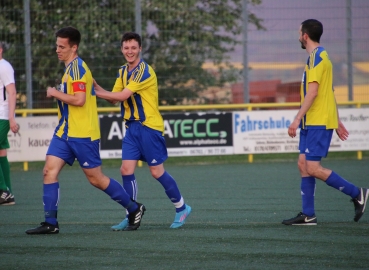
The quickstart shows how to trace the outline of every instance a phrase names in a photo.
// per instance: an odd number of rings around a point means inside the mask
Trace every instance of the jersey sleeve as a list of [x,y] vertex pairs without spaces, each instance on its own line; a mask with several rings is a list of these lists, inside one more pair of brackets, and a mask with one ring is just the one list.
[[127,87],[130,90],[135,93],[143,90],[153,83],[154,75],[153,77],[150,73],[149,66],[144,63],[141,63],[139,69],[137,69],[133,75],[132,73],[133,78],[132,79],[129,83]]
[[117,75],[115,83],[113,87],[112,93],[113,92],[119,92],[123,91],[124,87],[123,82],[123,73],[122,75],[123,71],[123,67],[119,69]]
[[322,76],[324,75],[324,64],[322,60],[323,60],[320,54],[323,52],[313,52],[310,56],[308,72],[309,74],[308,78],[309,78],[307,83],[316,82],[319,84],[321,84],[322,80]]
[[72,80],[71,82],[72,84],[77,83],[82,83],[86,84],[87,82],[86,74],[86,70],[81,64],[80,66],[76,60],[76,63],[72,65],[69,74]]
[[14,71],[10,64],[8,65],[2,65],[2,69],[0,74],[0,78],[4,85],[5,86],[9,85],[10,84],[15,83],[14,76]]

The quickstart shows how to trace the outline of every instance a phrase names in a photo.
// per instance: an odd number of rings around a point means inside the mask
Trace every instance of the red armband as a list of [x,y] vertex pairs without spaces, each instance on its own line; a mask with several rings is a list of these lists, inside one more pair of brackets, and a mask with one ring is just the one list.
[[79,92],[86,92],[86,88],[85,83],[80,82],[76,82],[72,84],[73,86],[73,91],[74,93]]

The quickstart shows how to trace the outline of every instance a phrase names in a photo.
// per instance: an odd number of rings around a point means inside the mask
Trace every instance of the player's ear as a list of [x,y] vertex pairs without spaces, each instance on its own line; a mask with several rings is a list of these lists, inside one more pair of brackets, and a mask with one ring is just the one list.
[[76,53],[78,49],[78,46],[77,45],[73,45],[72,48],[73,52]]

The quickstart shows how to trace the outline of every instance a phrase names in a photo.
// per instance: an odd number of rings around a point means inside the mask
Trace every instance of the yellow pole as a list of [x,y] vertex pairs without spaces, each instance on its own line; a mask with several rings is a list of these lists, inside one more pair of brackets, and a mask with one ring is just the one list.
[[140,159],[138,162],[138,167],[142,167],[143,165],[143,163]]
[[28,171],[28,162],[26,161],[27,162],[23,162],[23,167],[24,171]]
[[[248,161],[249,163],[253,163],[253,154],[249,154],[248,157]],[[252,106],[248,106],[247,110],[250,111],[252,111]]]

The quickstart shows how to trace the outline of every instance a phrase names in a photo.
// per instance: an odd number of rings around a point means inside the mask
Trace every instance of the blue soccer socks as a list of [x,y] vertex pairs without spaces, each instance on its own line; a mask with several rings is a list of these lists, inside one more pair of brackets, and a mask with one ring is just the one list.
[[186,209],[184,202],[177,185],[175,181],[171,175],[165,171],[163,175],[157,179],[165,189],[165,192],[176,208],[177,213],[182,211]]
[[138,208],[137,203],[135,203],[124,189],[118,182],[111,178],[110,177],[110,182],[108,186],[104,191],[105,193],[109,195],[112,199],[120,204],[130,212],[134,211]]
[[302,207],[302,213],[303,213],[308,216],[312,216],[315,214],[314,201],[315,193],[316,181],[314,177],[310,176],[308,177],[302,177],[301,180],[301,187]]
[[59,199],[59,184],[57,181],[56,183],[48,184],[44,184],[43,187],[43,200],[44,208],[45,222],[50,223],[48,224],[56,225],[57,223],[57,214]]
[[333,171],[332,172],[330,176],[329,176],[325,182],[326,182],[326,184],[338,190],[339,190],[345,194],[351,196],[353,199],[357,197],[358,196],[360,191],[358,187],[357,187],[340,176]]
[[137,192],[138,192],[137,188],[137,184],[134,173],[131,175],[122,175],[122,177],[123,187],[130,197],[131,198],[134,200],[138,199],[137,198]]

